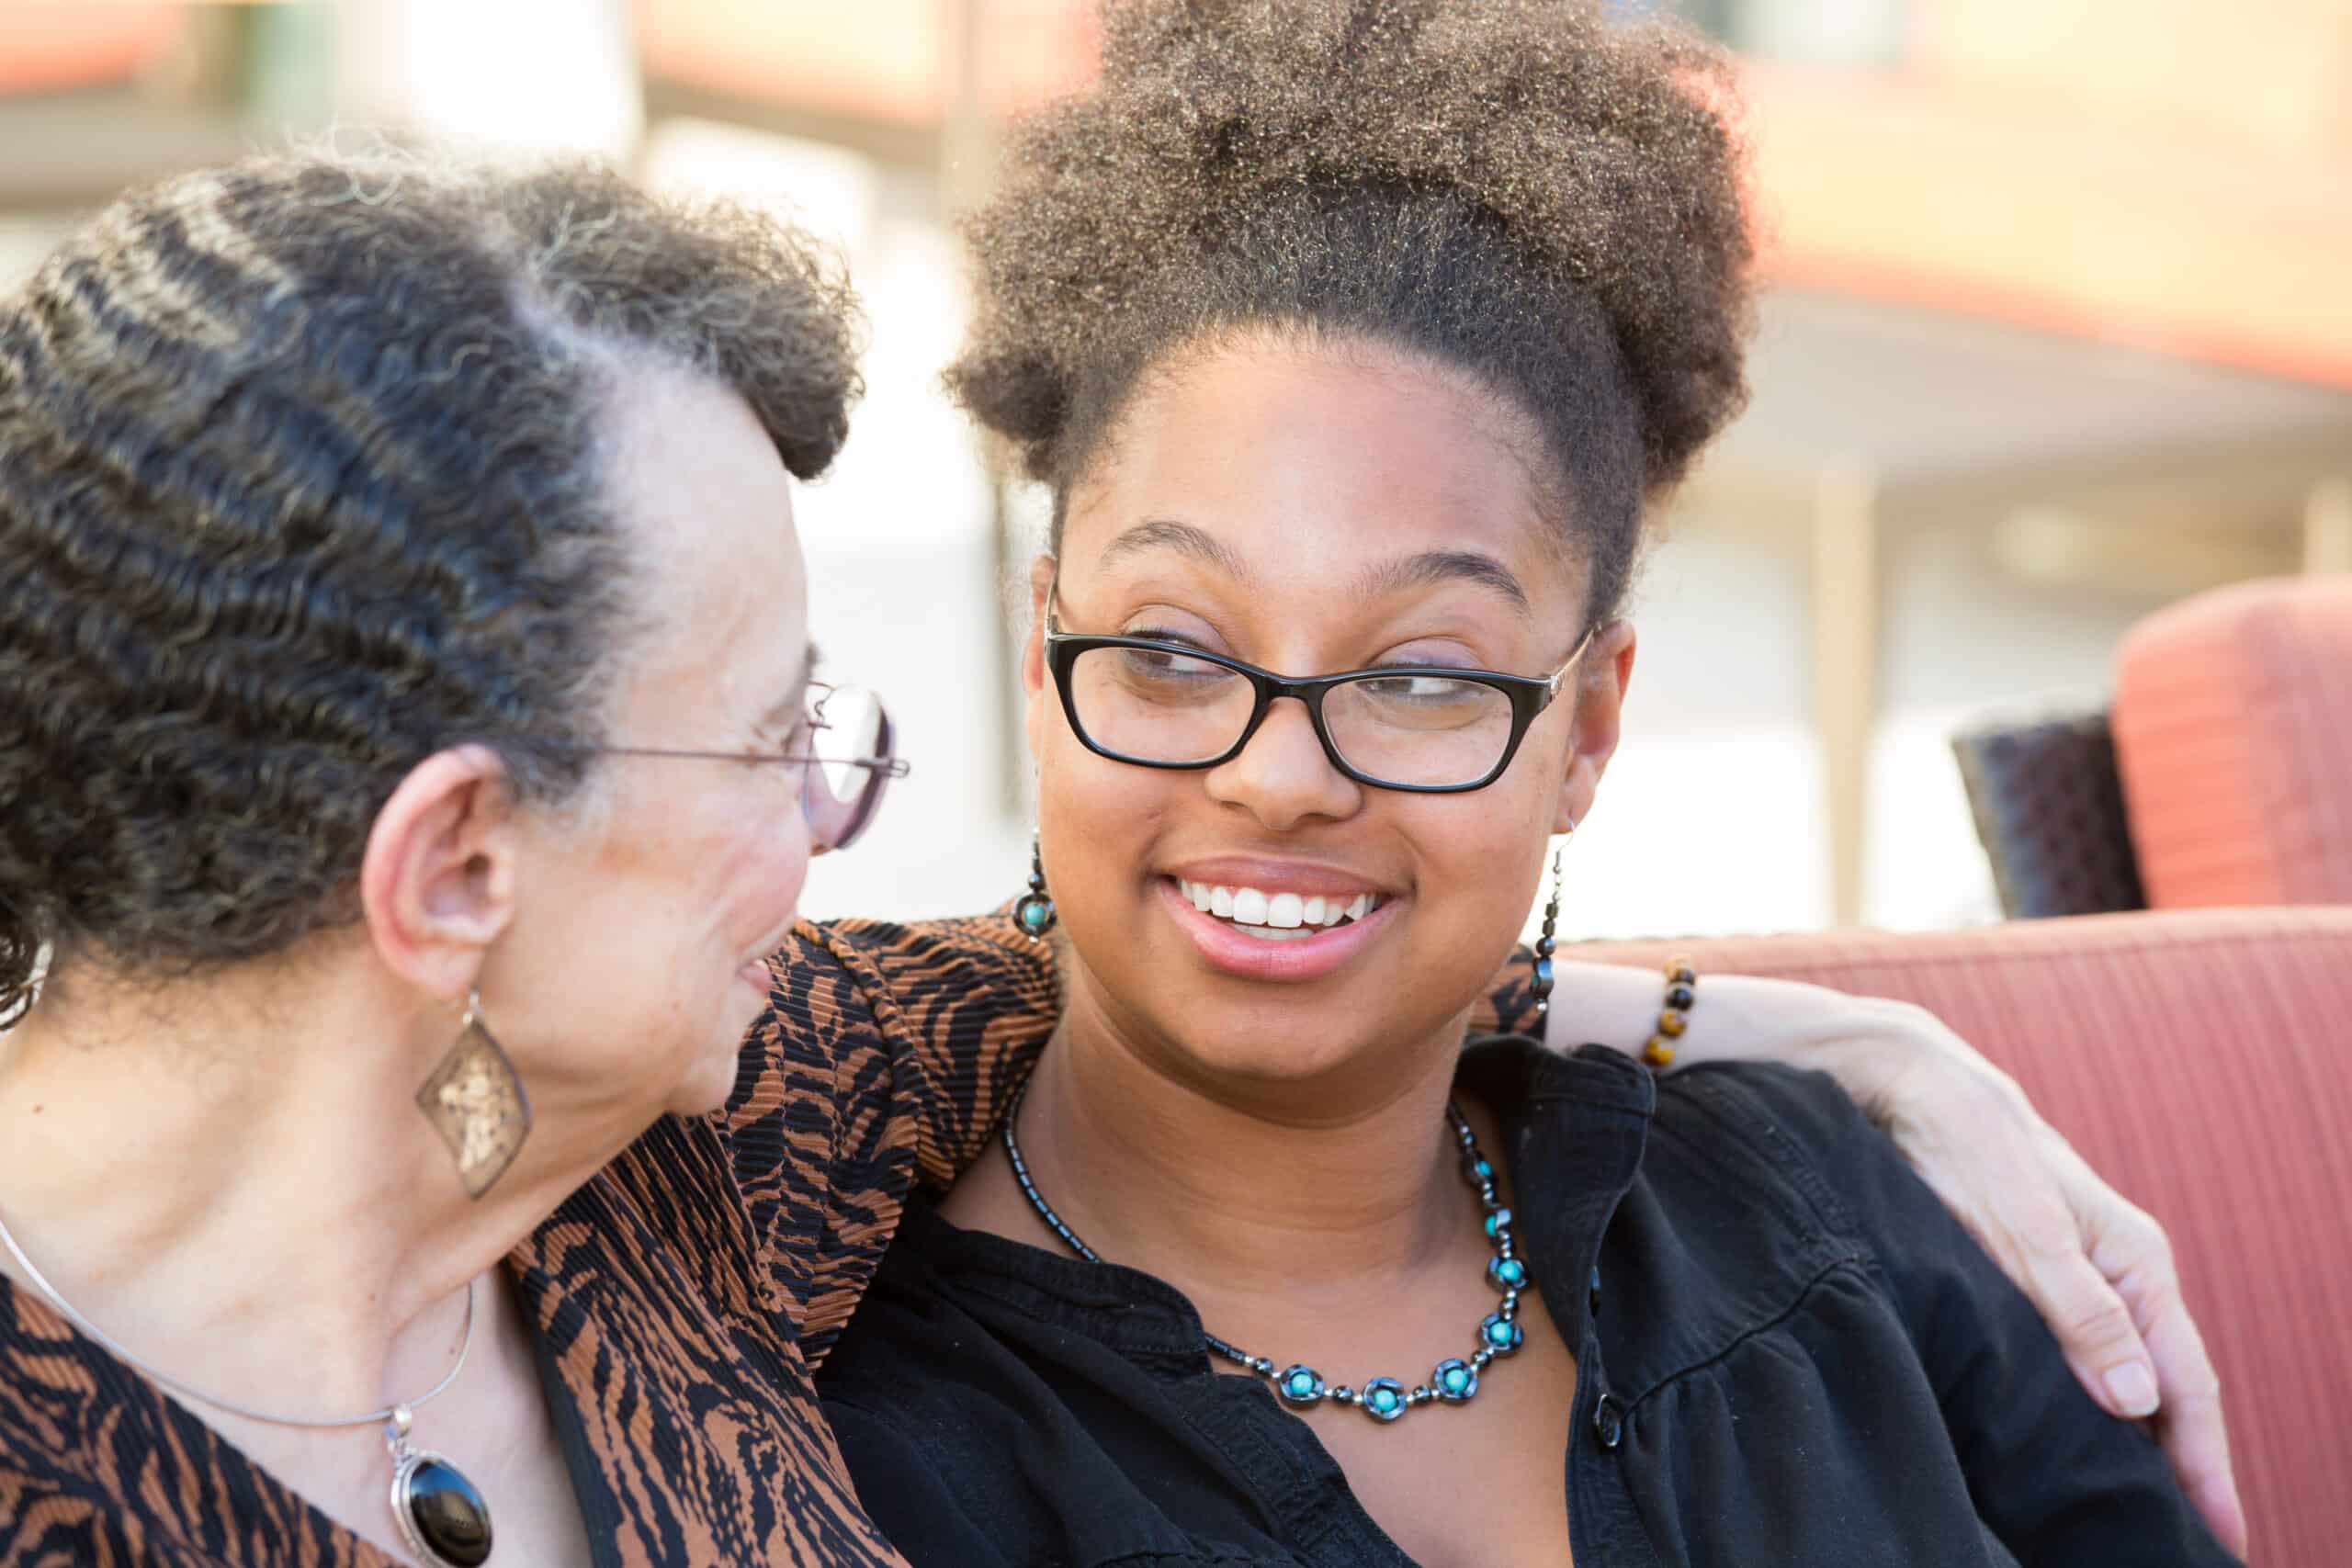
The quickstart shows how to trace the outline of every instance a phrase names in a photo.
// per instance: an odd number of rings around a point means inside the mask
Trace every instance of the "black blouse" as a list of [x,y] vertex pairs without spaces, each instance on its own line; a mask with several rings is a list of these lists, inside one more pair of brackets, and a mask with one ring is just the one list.
[[[2231,1561],[2187,1503],[2150,1437],[2103,1414],[2080,1388],[2038,1314],[1829,1079],[1779,1068],[1699,1066],[1660,1082],[1623,1055],[1593,1047],[1564,1058],[1515,1037],[1476,1043],[1464,1058],[1462,1084],[1502,1118],[1521,1251],[1579,1366],[1565,1477],[1578,1568],[1624,1564],[2221,1564]],[[1212,1373],[1199,1318],[1181,1293],[1153,1277],[956,1228],[918,1202],[819,1380],[819,1391],[866,1509],[916,1568],[1354,1565],[1406,1562],[1361,1506],[1317,1437],[1258,1381]]]

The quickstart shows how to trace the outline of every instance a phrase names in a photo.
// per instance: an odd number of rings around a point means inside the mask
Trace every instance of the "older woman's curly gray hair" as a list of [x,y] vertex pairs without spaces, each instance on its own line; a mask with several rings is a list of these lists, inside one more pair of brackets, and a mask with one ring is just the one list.
[[558,800],[580,783],[635,571],[610,516],[600,453],[603,406],[638,353],[711,374],[748,400],[791,472],[814,477],[838,450],[856,390],[854,308],[839,271],[795,231],[746,210],[665,203],[598,167],[571,164],[518,173],[395,157],[275,156],[177,179],[121,199],[57,253],[0,312],[0,1021],[28,1005],[40,953],[53,950],[57,974],[87,953],[126,972],[172,972],[268,954],[353,912],[352,884],[373,818],[404,774],[435,750],[472,739],[496,747],[523,798]]

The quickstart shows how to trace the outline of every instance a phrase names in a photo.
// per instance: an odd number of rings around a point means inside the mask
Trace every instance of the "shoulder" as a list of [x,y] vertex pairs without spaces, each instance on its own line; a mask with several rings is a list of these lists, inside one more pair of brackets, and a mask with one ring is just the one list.
[[801,922],[770,963],[775,978],[771,999],[776,1023],[784,1029],[829,1027],[930,1014],[941,1007],[1022,1017],[1058,1010],[1059,975],[1050,948],[1014,932],[1008,919],[990,915],[913,922],[854,919]]
[[1054,985],[1057,969],[1051,943],[1026,937],[1001,911],[970,916],[906,922],[854,917],[800,922],[795,939],[813,943],[836,955],[865,960],[896,985],[920,987],[960,973],[985,972],[1007,983]]
[[1818,1224],[1848,1238],[1858,1239],[1860,1221],[1847,1200],[1855,1181],[1883,1179],[1891,1167],[1908,1175],[1893,1145],[1829,1076],[1770,1062],[1695,1066],[1659,1080],[1656,1129],[1667,1145],[1704,1142],[1721,1163],[1737,1168],[1742,1177],[1761,1177],[1791,1194]]
[[801,922],[769,961],[772,981],[768,1006],[750,1032],[736,1100],[758,1098],[763,1078],[778,1070],[819,1071],[828,1079],[856,1078],[891,1055],[952,1055],[958,1043],[972,1049],[989,1034],[1039,1035],[1049,1032],[1060,1008],[1059,973],[1049,950],[1013,932],[1007,919],[987,916],[913,922],[853,919]]
[[1936,1304],[1954,1292],[1996,1289],[2005,1284],[1982,1250],[1893,1144],[1828,1076],[1770,1064],[1700,1066],[1662,1080],[1654,1155],[1644,1174],[1657,1170],[1661,1187],[1704,1168],[1717,1201],[1769,1206],[1802,1251],[1860,1266],[1917,1330],[1936,1316]]
[[1938,1204],[1832,1079],[1782,1066],[1697,1066],[1657,1080],[1656,1103],[1631,1181],[1611,1216],[1600,1247],[1601,1288],[1614,1305],[1597,1318],[1613,1385],[1634,1404],[1660,1391],[1702,1386],[1754,1390],[1771,1385],[1787,1368],[1835,1364],[1833,1404],[1863,1400],[1873,1378],[1891,1399],[1898,1387],[1919,1393],[1918,1332],[1939,1289],[1918,1279],[1947,1243]]
[[1671,1234],[1713,1280],[1724,1316],[1767,1317],[1791,1310],[1824,1282],[1843,1275],[1900,1313],[1905,1277],[1944,1249],[1950,1227],[1939,1201],[1832,1078],[1777,1064],[1698,1066],[1659,1079],[1657,1103],[1635,1185],[1641,1223]]
[[777,1272],[813,1362],[848,1315],[896,1224],[900,1200],[917,1179],[944,1187],[981,1149],[1006,1097],[1051,1032],[1059,1010],[1059,976],[1049,952],[1013,932],[1009,919],[983,917],[910,923],[854,919],[802,923],[771,961],[771,997],[743,1048],[734,1094],[714,1123],[747,1205],[759,1251]]

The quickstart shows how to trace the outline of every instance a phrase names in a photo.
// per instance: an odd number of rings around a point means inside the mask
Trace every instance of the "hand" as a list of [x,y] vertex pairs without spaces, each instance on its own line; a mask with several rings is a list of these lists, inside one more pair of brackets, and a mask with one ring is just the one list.
[[1930,1187],[2042,1313],[2086,1391],[2111,1415],[2152,1421],[2183,1488],[2222,1542],[2240,1557],[2247,1551],[2247,1528],[2234,1482],[2217,1378],[2181,1296],[2171,1246],[2158,1222],[2109,1188],[2032,1108],[2019,1086],[1927,1011],[1890,1001],[1888,1024],[1925,1043],[1878,1085],[1846,1085]]

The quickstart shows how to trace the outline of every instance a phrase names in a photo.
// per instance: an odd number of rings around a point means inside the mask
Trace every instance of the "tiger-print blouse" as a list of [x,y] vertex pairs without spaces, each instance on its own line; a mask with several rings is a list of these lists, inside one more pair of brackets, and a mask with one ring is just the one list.
[[[543,1375],[599,1565],[799,1564],[869,1568],[899,1562],[859,1507],[810,1381],[879,1262],[911,1183],[944,1185],[983,1152],[1006,1100],[1051,1032],[1060,1002],[1052,957],[1000,915],[913,925],[860,921],[803,926],[775,959],[772,1005],[745,1044],[737,1088],[726,1111],[694,1122],[666,1118],[561,1206],[507,1260],[539,1336]],[[0,1280],[0,1568],[168,1564],[175,1568],[377,1568],[390,1560],[248,1463],[233,1446],[69,1326],[43,1301]],[[1529,1010],[1523,953],[1503,974],[1481,1026],[1515,1025]]]

